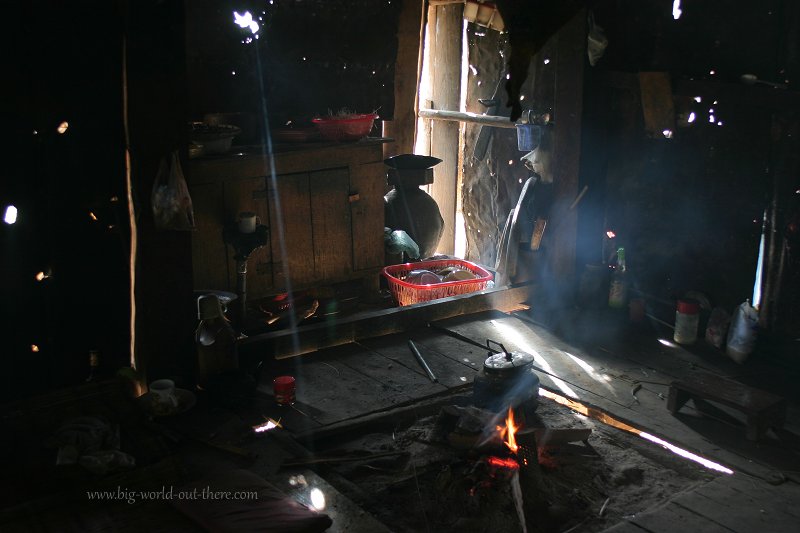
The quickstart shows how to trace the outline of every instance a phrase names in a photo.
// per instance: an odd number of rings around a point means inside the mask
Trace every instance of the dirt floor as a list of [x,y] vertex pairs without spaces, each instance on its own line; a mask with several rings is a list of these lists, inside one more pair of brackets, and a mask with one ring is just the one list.
[[[459,450],[440,437],[436,415],[419,419],[408,427],[398,427],[393,431],[370,432],[368,427],[346,440],[337,442],[326,452],[373,455],[369,459],[344,463],[333,468],[335,479],[347,479],[350,483],[336,488],[356,500],[369,496],[361,505],[395,532],[444,531],[485,532],[492,531],[522,531],[514,501],[512,473],[506,469],[487,466],[488,456],[503,455],[502,450],[480,452]],[[542,449],[540,453],[542,468],[542,491],[549,506],[548,517],[535,524],[528,524],[528,531],[557,531],[590,532],[601,531],[625,518],[644,511],[689,488],[713,479],[712,473],[636,436],[587,418],[547,399],[542,399],[530,426],[554,428],[590,428],[592,432],[588,441]],[[374,459],[374,454],[399,453]]]

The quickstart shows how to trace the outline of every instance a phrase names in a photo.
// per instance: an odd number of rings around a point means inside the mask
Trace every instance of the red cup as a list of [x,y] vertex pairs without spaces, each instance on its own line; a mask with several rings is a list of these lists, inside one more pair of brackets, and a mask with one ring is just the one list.
[[274,378],[273,383],[274,397],[279,405],[292,405],[295,401],[295,395],[296,389],[295,378],[291,376],[281,376]]

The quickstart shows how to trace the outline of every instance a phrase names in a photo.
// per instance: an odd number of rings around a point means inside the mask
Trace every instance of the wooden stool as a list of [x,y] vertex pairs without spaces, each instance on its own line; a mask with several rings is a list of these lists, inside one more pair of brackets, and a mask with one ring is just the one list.
[[685,379],[672,382],[670,386],[667,407],[672,414],[676,414],[688,399],[705,399],[718,402],[743,412],[746,416],[746,435],[748,440],[755,441],[760,439],[768,428],[782,428],[786,417],[787,402],[782,398],[764,391],[752,388],[730,379],[703,372],[698,372]]

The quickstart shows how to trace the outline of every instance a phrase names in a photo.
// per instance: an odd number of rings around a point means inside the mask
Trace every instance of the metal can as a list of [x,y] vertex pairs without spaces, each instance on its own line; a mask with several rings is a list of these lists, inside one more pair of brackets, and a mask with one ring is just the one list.
[[273,379],[273,391],[276,402],[280,405],[291,405],[295,403],[296,395],[296,385],[295,378],[291,376],[280,376]]

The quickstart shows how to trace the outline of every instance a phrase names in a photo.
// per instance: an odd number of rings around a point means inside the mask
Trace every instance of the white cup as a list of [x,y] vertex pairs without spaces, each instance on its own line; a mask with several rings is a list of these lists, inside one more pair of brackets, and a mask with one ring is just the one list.
[[260,224],[260,220],[256,213],[252,212],[241,212],[239,215],[238,224],[238,228],[240,233],[249,234],[254,233],[258,224]]
[[178,400],[175,391],[175,382],[169,379],[160,379],[151,383],[149,389],[152,394],[154,404],[159,408],[170,410],[175,409],[178,405]]

